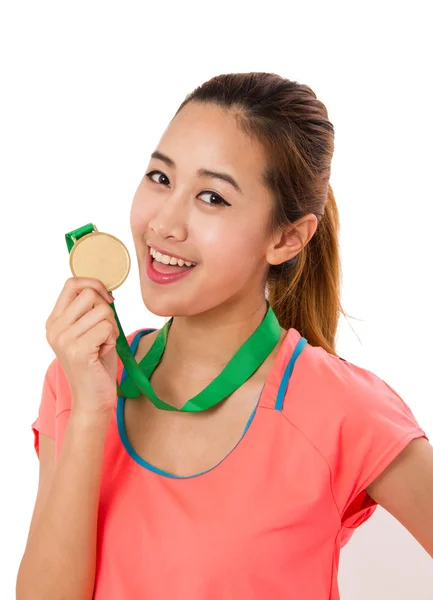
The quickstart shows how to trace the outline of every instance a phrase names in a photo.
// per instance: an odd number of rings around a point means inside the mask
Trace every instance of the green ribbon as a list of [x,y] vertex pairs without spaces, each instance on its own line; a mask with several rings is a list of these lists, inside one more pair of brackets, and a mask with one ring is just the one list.
[[[139,364],[132,353],[117,315],[113,300],[111,304],[120,333],[116,341],[116,350],[123,364],[128,376],[122,383],[122,388],[117,381],[117,392],[120,397],[135,398],[143,394],[158,408],[162,410],[184,412],[199,412],[209,409],[223,400],[242,385],[260,366],[276,346],[280,338],[281,331],[279,323],[267,299],[267,312],[261,323],[235,354],[222,371],[208,386],[191,399],[180,409],[174,407],[158,398],[151,385],[149,379],[161,360],[165,350],[169,330],[173,321],[173,317],[160,329],[151,347]],[[91,223],[65,234],[69,254],[75,243],[72,237],[76,240],[94,231],[94,225]]]

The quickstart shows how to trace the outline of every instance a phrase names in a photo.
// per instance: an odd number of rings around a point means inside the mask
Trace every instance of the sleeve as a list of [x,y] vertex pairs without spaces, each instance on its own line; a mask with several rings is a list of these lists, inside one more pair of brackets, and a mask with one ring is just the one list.
[[55,439],[56,400],[56,383],[57,357],[49,365],[46,371],[42,387],[42,394],[39,407],[38,417],[31,426],[34,434],[34,447],[39,459],[39,433],[42,433],[54,439]]
[[353,531],[368,519],[376,509],[377,503],[364,491],[390,464],[414,438],[424,437],[428,438],[409,407],[391,386],[371,371],[342,360],[318,347],[309,347],[299,367],[298,387],[302,396],[302,402],[297,403],[292,410],[301,428],[328,464],[330,471],[331,490],[341,521],[342,529],[346,528],[346,538],[341,545],[345,544]]
[[334,448],[330,453],[334,497],[341,516],[342,526],[351,529],[357,528],[373,514],[377,504],[365,490],[391,463],[413,439],[420,437],[428,438],[408,406],[392,387],[374,373],[356,366],[349,362],[339,361],[337,367],[341,385],[336,392],[336,403],[337,413]]

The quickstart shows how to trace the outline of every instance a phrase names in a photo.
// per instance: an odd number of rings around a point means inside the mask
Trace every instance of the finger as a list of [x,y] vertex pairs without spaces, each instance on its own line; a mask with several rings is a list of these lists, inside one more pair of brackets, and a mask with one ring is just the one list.
[[111,304],[114,300],[101,281],[95,278],[77,277],[72,277],[67,279],[53,309],[46,322],[46,328],[52,323],[58,319],[64,312],[71,303],[80,293],[86,287],[94,289],[101,297]]
[[112,326],[114,330],[117,330],[117,325],[114,316],[114,312],[103,299],[100,299],[99,295],[87,288],[69,305],[69,306],[53,327],[58,328],[60,332],[70,328],[72,337],[77,338],[102,321],[108,321]]

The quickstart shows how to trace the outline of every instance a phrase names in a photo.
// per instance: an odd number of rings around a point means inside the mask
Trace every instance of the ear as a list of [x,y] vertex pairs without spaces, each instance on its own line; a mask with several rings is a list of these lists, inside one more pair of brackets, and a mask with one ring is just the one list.
[[269,245],[266,256],[268,263],[272,265],[278,265],[296,256],[304,246],[306,246],[316,231],[318,223],[317,217],[312,213],[301,218],[297,221],[291,224],[282,232],[272,239]]

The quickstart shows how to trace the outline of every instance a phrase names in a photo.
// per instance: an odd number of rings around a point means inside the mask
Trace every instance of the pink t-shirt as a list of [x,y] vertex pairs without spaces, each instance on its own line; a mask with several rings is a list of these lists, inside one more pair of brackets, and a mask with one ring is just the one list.
[[[229,454],[210,470],[188,477],[177,477],[154,467],[137,455],[127,438],[123,420],[124,399],[119,397],[107,435],[101,485],[98,521],[97,560],[94,599],[99,600],[232,600],[296,599],[309,600],[339,600],[338,569],[341,548],[348,542],[354,531],[372,515],[378,505],[363,491],[415,437],[427,437],[407,405],[393,389],[375,374],[308,344],[296,329],[290,328],[285,337],[242,437]],[[39,456],[39,431],[55,439],[57,462],[70,413],[70,389],[59,362],[56,357],[47,368],[38,418],[33,425],[35,449]],[[127,338],[134,355],[141,336],[154,330],[135,330]],[[119,358],[118,382],[122,382],[127,375]]]

